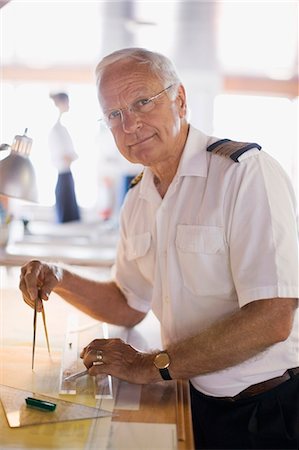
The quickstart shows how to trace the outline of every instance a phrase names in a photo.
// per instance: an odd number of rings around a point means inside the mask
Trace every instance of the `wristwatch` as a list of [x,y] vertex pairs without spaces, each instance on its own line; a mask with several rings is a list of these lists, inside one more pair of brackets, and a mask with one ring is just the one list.
[[165,380],[172,380],[172,378],[169,373],[168,368],[170,364],[170,358],[167,352],[166,351],[162,351],[157,354],[154,359],[154,364],[156,368],[160,371],[161,377]]

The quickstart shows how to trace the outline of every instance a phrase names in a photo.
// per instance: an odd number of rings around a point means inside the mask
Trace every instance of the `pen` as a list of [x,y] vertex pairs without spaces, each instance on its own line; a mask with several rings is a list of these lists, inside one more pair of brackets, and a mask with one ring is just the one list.
[[86,368],[86,370],[79,372],[75,373],[64,378],[64,381],[72,381],[78,378],[88,374],[88,370]]
[[25,400],[26,403],[28,407],[32,407],[40,410],[47,411],[54,411],[56,407],[56,404],[52,402],[47,401],[38,399],[37,398],[27,397]]

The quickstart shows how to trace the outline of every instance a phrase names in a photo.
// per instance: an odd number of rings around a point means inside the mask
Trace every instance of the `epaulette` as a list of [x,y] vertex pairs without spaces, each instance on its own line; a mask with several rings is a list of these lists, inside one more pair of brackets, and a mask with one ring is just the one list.
[[129,186],[129,190],[130,189],[136,186],[141,180],[143,176],[143,171],[135,177],[131,182]]
[[242,154],[251,149],[255,148],[261,151],[261,146],[255,143],[250,143],[233,141],[229,139],[223,139],[218,141],[217,141],[207,147],[207,151],[212,152],[215,154],[226,157],[226,158],[230,158],[235,162],[239,162],[238,159]]

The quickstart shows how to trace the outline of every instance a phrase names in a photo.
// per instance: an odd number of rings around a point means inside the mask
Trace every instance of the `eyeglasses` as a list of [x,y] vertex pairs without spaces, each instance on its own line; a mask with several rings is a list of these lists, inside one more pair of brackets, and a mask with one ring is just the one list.
[[171,85],[161,91],[155,95],[149,98],[143,98],[139,99],[127,107],[126,108],[111,110],[106,112],[100,120],[104,122],[109,128],[115,128],[119,126],[123,122],[124,118],[123,111],[127,110],[139,115],[146,114],[152,111],[155,107],[155,101],[167,91],[175,85],[171,83]]

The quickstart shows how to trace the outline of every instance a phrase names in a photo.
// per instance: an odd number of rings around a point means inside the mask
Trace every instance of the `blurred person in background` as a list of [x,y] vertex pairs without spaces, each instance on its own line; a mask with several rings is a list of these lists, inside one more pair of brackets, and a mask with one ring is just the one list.
[[69,111],[69,97],[65,92],[51,93],[50,96],[58,110],[58,118],[55,124],[49,134],[49,146],[51,154],[51,158],[54,165],[58,172],[58,176],[55,191],[55,195],[56,201],[55,205],[56,213],[56,219],[58,223],[62,223],[80,220],[80,211],[77,203],[73,176],[71,170],[71,165],[78,157],[75,151],[73,141],[66,127],[62,124],[61,120],[63,114]]
[[120,237],[112,279],[104,282],[90,280],[58,265],[39,261],[30,261],[21,268],[20,287],[24,299],[32,308],[38,296],[48,301],[51,290],[84,312],[101,321],[131,327],[139,323],[151,309],[161,323],[162,349],[144,353],[119,339],[96,339],[83,349],[81,355],[90,375],[109,374],[132,383],[144,384],[175,379],[189,379],[194,436],[196,449],[298,449],[298,407],[299,381],[298,352],[298,250],[295,197],[289,178],[278,163],[256,143],[236,142],[206,135],[188,122],[186,91],[171,61],[163,55],[143,49],[134,48],[116,51],[102,60],[96,68],[99,101],[103,112],[103,119],[111,131],[120,153],[131,162],[142,164],[145,168],[127,193],[120,215]]

